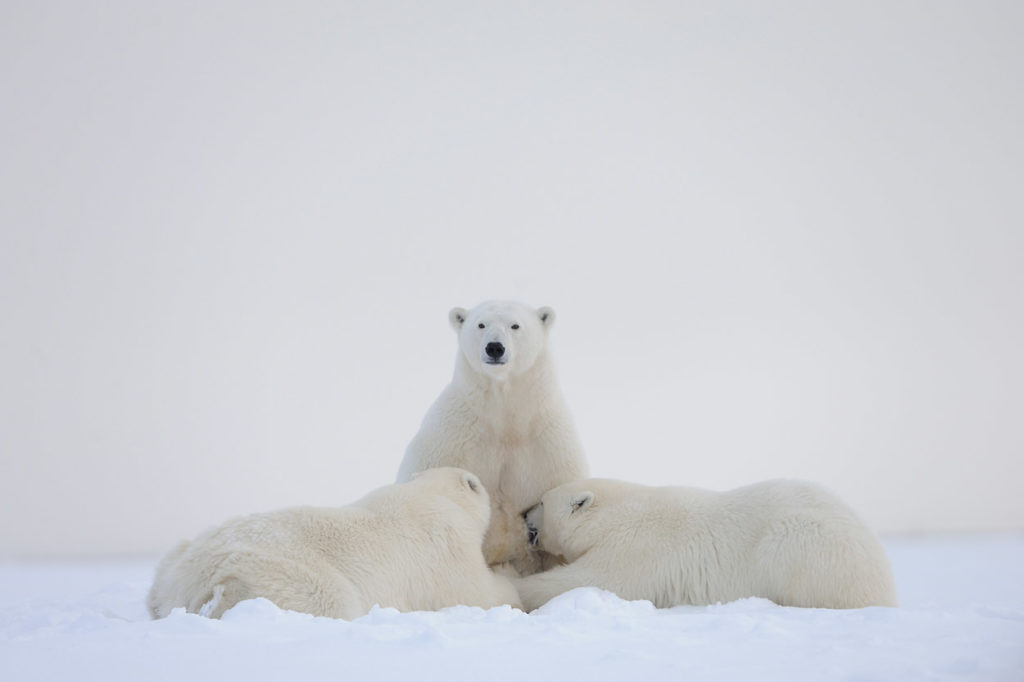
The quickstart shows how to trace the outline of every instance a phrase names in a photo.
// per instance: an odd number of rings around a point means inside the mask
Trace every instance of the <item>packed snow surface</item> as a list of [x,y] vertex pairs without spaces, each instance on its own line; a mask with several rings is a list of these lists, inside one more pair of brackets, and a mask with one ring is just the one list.
[[267,600],[243,601],[217,621],[179,612],[161,621],[150,621],[143,603],[156,559],[85,563],[10,563],[0,565],[0,680],[302,680],[450,680],[515,679],[782,681],[867,680],[1024,680],[1024,534],[887,538],[886,544],[896,575],[902,606],[842,611],[780,607],[762,599],[746,599],[727,604],[658,610],[646,601],[629,602],[591,587],[566,593],[530,615],[507,607],[486,610],[461,606],[434,613],[406,613],[380,607],[352,623],[280,610]]

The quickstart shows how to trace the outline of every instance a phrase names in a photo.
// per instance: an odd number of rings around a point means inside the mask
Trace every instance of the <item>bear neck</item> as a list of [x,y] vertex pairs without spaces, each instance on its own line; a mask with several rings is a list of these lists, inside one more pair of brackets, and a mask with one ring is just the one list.
[[554,379],[553,368],[548,352],[544,350],[540,353],[531,367],[518,375],[510,375],[500,378],[488,376],[474,370],[460,351],[452,383],[462,395],[466,396],[468,406],[483,417],[503,415],[502,420],[506,420],[510,410],[521,415],[533,414],[545,407],[557,391],[557,384]]

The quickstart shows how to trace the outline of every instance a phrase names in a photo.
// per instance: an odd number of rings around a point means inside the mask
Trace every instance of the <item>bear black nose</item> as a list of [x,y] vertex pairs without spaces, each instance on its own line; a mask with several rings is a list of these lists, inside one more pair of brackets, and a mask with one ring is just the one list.
[[528,545],[535,547],[539,544],[538,540],[539,536],[539,530],[528,525],[527,527],[528,535]]
[[499,359],[505,352],[505,348],[501,342],[490,342],[486,345],[485,350],[487,356],[493,359]]

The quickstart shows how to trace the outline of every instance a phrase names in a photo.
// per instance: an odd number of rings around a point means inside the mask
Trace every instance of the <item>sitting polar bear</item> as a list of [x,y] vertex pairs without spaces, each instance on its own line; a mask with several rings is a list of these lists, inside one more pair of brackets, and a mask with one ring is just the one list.
[[482,558],[481,545],[490,514],[488,494],[475,474],[454,468],[441,468],[424,473],[407,483],[382,487],[349,506],[338,508],[299,507],[238,518],[178,546],[160,561],[147,602],[152,617],[161,618],[177,607],[216,618],[239,601],[263,596],[282,608],[323,616],[350,619],[366,614],[374,604],[404,611],[433,610],[458,604],[485,607],[508,604],[519,608],[518,595],[508,578],[494,574]]
[[849,608],[898,604],[890,565],[880,542],[849,507],[816,485],[792,480],[768,481],[721,493],[686,487],[651,487],[600,478],[569,483],[545,493],[540,504],[525,515],[530,541],[568,560],[569,564],[514,581],[526,610],[533,610],[559,594],[577,587],[595,586],[632,600],[647,599],[659,608],[683,604],[704,605],[750,597],[766,598],[785,606]]
[[459,337],[453,380],[429,409],[399,468],[398,481],[407,480],[418,471],[439,466],[461,467],[477,474],[491,494],[492,519],[484,543],[484,554],[490,565],[508,562],[525,574],[537,570],[543,559],[529,549],[521,517],[548,489],[587,476],[586,462],[581,445],[555,377],[547,337],[554,320],[554,311],[547,307],[535,309],[519,303],[490,301],[469,310],[454,308],[448,317]]

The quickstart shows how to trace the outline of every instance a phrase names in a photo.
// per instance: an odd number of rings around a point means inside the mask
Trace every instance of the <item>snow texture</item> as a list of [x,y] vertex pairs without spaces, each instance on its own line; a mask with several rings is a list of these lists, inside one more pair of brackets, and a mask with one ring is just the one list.
[[647,601],[628,602],[595,588],[583,588],[561,595],[531,615],[505,606],[488,610],[458,606],[438,612],[399,613],[382,607],[351,623],[280,610],[267,600],[243,601],[217,621],[177,611],[164,620],[150,621],[143,602],[155,561],[143,560],[90,563],[11,563],[0,565],[0,680],[249,680],[426,680],[561,679],[612,680],[639,679],[823,681],[916,680],[1024,680],[1024,534],[890,537],[885,542],[896,574],[902,607],[839,611],[779,607],[763,599],[746,599],[727,604],[657,610]]

